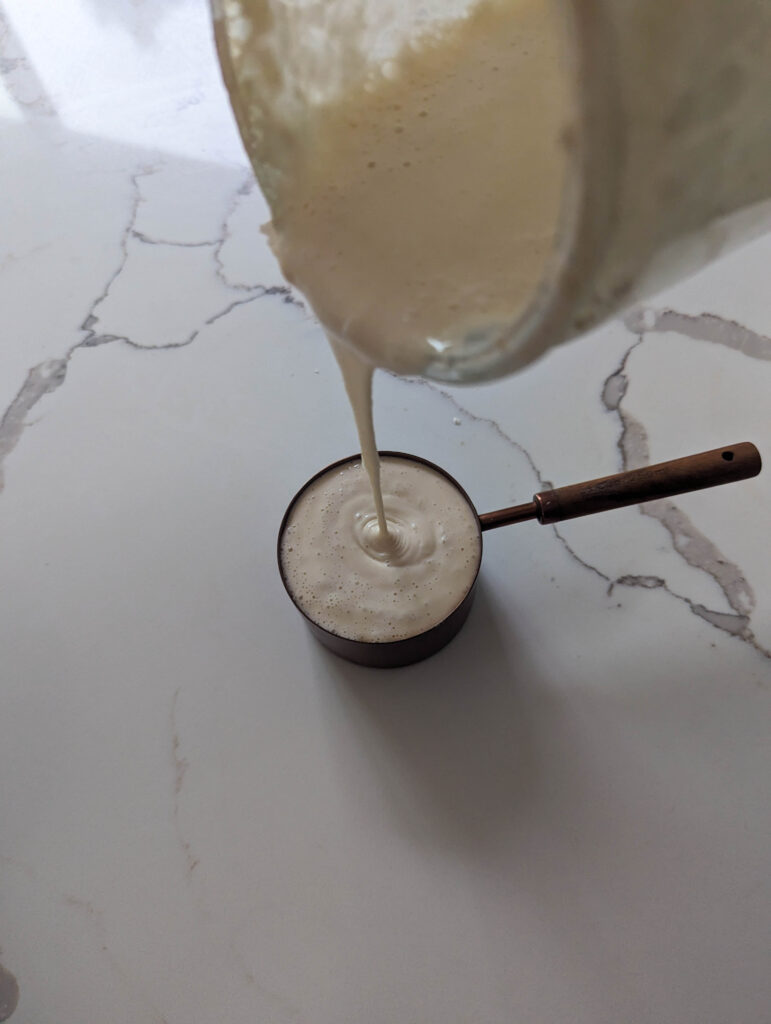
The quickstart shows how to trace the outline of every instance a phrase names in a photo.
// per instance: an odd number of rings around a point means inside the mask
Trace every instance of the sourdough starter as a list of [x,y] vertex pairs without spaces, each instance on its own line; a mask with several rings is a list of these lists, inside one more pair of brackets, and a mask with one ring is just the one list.
[[445,476],[420,463],[388,456],[380,460],[383,500],[388,528],[387,538],[383,541],[373,504],[370,482],[359,461],[335,468],[308,485],[294,504],[283,535],[280,556],[288,589],[301,609],[320,626],[347,639],[382,642],[398,640],[418,634],[442,621],[463,599],[476,578],[481,557],[481,544],[477,516],[463,495]]
[[[546,273],[557,230],[567,163],[562,138],[570,110],[559,4],[546,0],[220,0],[231,46],[240,128],[273,215],[267,230],[284,274],[306,294],[333,344],[355,415],[366,473],[352,469],[315,484],[296,508],[286,548],[292,591],[310,616],[340,635],[386,641],[419,632],[443,618],[464,592],[478,553],[470,538],[477,528],[446,481],[404,467],[384,466],[382,495],[371,403],[373,368],[418,375],[439,357],[447,360],[459,346],[491,345],[529,305]],[[464,521],[462,552],[449,540]],[[356,597],[341,610],[348,579]],[[406,562],[400,545],[408,535],[411,544]],[[335,489],[356,482],[351,495]]]

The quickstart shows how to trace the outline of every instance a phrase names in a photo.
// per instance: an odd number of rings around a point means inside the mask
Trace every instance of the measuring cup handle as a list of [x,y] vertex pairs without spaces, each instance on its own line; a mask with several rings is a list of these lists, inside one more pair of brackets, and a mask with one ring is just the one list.
[[666,462],[540,493],[534,496],[537,518],[543,524],[553,523],[749,478],[758,475],[762,466],[761,457],[755,445],[749,441]]
[[543,492],[533,497],[540,523],[550,523],[634,505],[689,492],[758,475],[763,465],[757,447],[748,440],[707,452],[620,473]]

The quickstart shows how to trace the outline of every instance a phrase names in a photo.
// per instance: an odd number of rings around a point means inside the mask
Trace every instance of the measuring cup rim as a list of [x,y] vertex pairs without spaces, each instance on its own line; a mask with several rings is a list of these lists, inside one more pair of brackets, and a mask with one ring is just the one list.
[[[298,500],[315,481],[341,467],[361,461],[361,453],[356,453],[331,463],[310,477],[295,494],[287,506],[279,528],[277,542],[277,558],[279,573],[284,587],[290,599],[320,641],[345,658],[378,667],[393,667],[418,661],[435,653],[449,642],[460,629],[470,609],[480,571],[483,553],[483,535],[478,512],[467,492],[453,476],[440,466],[422,457],[401,451],[384,450],[377,452],[380,458],[392,458],[419,463],[438,473],[448,480],[462,496],[476,519],[479,551],[475,572],[466,592],[453,609],[438,622],[417,634],[394,640],[357,640],[343,636],[321,625],[301,607],[290,590],[282,560],[282,540],[292,512]],[[398,653],[415,648],[414,655],[402,662],[398,660]],[[383,656],[360,662],[356,654],[365,657],[368,652],[378,652]],[[459,620],[447,637],[442,638],[454,617]],[[343,645],[348,646],[348,653],[344,652]],[[398,661],[391,663],[394,656]]]

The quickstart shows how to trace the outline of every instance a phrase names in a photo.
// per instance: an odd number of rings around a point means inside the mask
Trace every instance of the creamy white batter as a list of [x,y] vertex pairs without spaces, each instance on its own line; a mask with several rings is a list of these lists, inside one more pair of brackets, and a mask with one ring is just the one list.
[[482,555],[477,516],[464,497],[447,478],[422,464],[387,456],[380,461],[388,536],[384,544],[377,522],[369,480],[359,461],[334,469],[309,485],[294,505],[282,539],[281,558],[288,589],[302,610],[321,626],[347,639],[386,642],[416,635],[440,622],[462,601],[474,581]]
[[[557,0],[220,0],[233,68],[232,93],[242,135],[272,210],[269,237],[286,276],[306,294],[332,342],[354,411],[365,467],[341,474],[358,485],[353,498],[321,496],[322,484],[315,484],[302,501],[304,520],[292,523],[293,539],[285,547],[294,595],[310,616],[340,635],[382,640],[411,635],[442,619],[467,589],[468,573],[479,553],[464,558],[477,524],[468,519],[461,563],[457,545],[444,542],[446,516],[460,514],[443,478],[432,482],[434,497],[424,491],[428,481],[410,471],[397,480],[384,466],[382,495],[372,412],[372,373],[375,366],[414,375],[461,349],[494,347],[533,300],[552,257],[567,169],[563,138],[571,112],[568,79],[563,63],[563,18]],[[426,537],[402,560],[403,537],[388,510]],[[349,577],[355,580],[354,604],[346,597]],[[453,513],[443,506],[440,493],[448,497]]]
[[373,375],[373,366],[351,350],[330,336],[330,343],[341,370],[346,390],[354,416],[362,455],[363,464],[370,482],[376,515],[376,519],[383,543],[387,542],[387,528],[380,477],[380,465],[374,430],[372,391]]

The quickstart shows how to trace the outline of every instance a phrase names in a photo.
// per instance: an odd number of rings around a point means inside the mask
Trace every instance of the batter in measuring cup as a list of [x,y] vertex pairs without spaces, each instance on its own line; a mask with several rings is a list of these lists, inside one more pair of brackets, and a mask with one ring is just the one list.
[[388,539],[384,544],[373,506],[369,480],[359,461],[334,468],[307,486],[292,507],[281,541],[280,557],[288,590],[306,615],[327,630],[348,639],[385,643],[416,635],[439,623],[461,603],[475,580],[482,554],[477,517],[467,500],[445,476],[420,463],[386,455],[380,463]]

